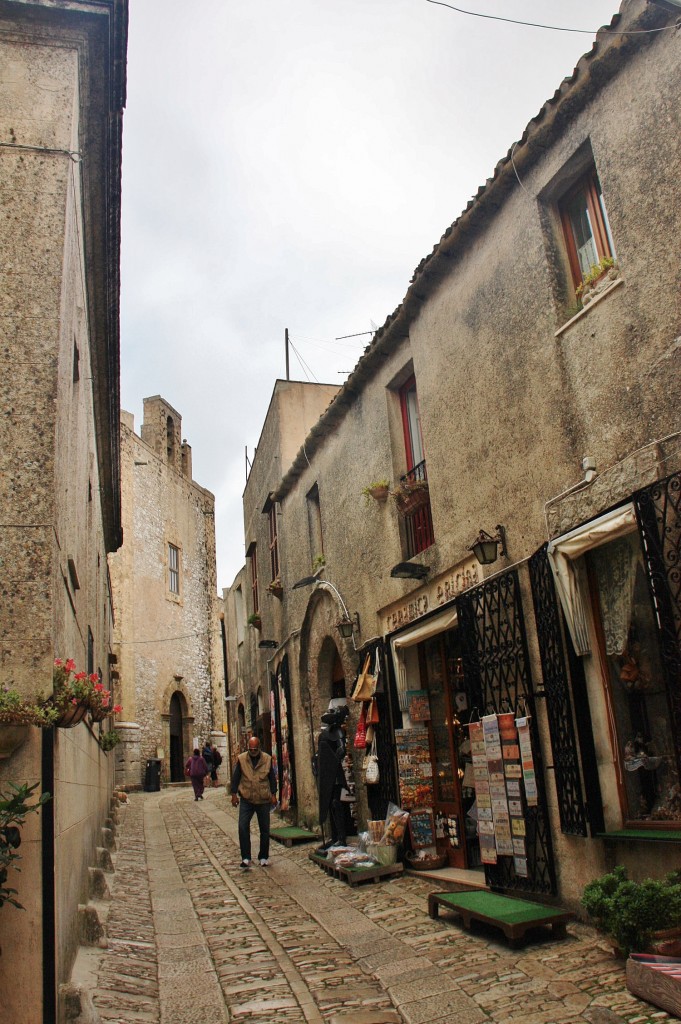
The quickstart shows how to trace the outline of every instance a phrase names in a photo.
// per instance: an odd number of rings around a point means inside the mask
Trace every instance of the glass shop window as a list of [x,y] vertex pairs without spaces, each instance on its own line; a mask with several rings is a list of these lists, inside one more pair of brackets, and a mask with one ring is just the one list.
[[658,636],[638,536],[633,532],[586,554],[595,612],[602,668],[611,709],[623,779],[620,789],[625,818],[629,821],[648,824],[677,823],[681,821],[681,794],[669,698],[658,647]]

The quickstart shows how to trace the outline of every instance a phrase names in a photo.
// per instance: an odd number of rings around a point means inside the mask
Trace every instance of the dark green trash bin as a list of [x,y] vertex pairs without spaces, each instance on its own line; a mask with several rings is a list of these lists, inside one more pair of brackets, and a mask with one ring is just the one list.
[[149,792],[155,792],[160,790],[160,782],[161,762],[161,758],[152,758],[147,760],[144,783],[144,791]]

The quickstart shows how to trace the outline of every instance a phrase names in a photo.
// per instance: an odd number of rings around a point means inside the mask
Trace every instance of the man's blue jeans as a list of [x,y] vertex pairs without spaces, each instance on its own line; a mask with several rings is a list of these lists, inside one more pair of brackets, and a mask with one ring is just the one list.
[[260,847],[257,859],[267,859],[269,855],[270,825],[270,804],[254,804],[240,796],[238,823],[238,831],[241,856],[242,860],[251,860],[251,847],[250,824],[253,815],[257,815],[260,835]]

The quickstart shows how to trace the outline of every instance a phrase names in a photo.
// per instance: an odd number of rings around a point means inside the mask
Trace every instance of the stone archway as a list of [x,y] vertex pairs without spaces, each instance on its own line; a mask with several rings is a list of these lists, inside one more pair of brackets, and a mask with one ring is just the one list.
[[169,756],[170,782],[184,781],[184,764],[189,752],[185,753],[183,739],[183,720],[186,716],[186,703],[183,696],[179,691],[175,691],[170,699],[169,716]]
[[182,680],[176,679],[166,687],[162,700],[162,707],[168,709],[162,716],[164,763],[164,778],[172,782],[184,782],[184,764],[191,752],[191,748],[194,719],[190,696]]

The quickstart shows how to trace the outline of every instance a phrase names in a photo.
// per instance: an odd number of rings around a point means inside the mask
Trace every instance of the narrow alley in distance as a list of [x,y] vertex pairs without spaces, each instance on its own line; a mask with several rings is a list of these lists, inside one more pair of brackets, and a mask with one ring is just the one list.
[[328,875],[308,859],[309,846],[286,848],[273,843],[270,867],[240,871],[235,814],[222,789],[208,791],[199,805],[182,785],[155,793],[132,793],[120,808],[107,919],[108,948],[81,950],[73,980],[89,988],[97,1014],[108,1024],[193,1024],[200,1021],[264,1024],[424,1024],[430,1021],[505,1024],[652,1024],[670,1018],[633,998],[625,988],[623,967],[591,929],[575,921],[568,926],[568,938],[558,942],[550,938],[513,950],[491,933],[466,933],[453,918],[429,919],[426,896],[438,883],[416,876],[352,887]]

